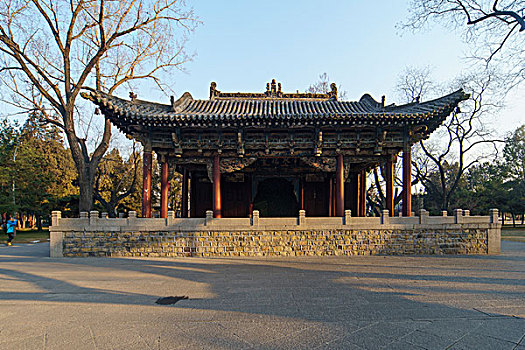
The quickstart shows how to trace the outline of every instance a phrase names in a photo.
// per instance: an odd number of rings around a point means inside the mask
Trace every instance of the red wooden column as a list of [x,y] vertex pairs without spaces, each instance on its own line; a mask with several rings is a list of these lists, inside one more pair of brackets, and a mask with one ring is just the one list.
[[342,154],[337,154],[336,175],[336,179],[335,198],[336,202],[335,209],[335,216],[340,217],[344,216],[344,169],[343,158]]
[[403,203],[402,211],[402,215],[407,217],[411,216],[411,148],[408,144],[404,149],[403,154],[403,195],[402,199]]
[[168,207],[169,187],[168,174],[169,176],[169,167],[167,157],[163,157],[161,165],[161,218],[167,218]]
[[304,181],[301,177],[300,182],[300,210],[305,210],[304,199]]
[[393,164],[394,164],[391,158],[389,158],[386,163],[385,167],[386,169],[385,173],[386,191],[386,209],[389,210],[389,215],[392,216],[394,215],[394,209],[393,211],[394,206],[393,189],[393,175],[394,171]]
[[221,179],[219,159],[219,155],[214,155],[213,160],[212,176],[213,178],[213,214],[215,218],[222,218],[221,209],[221,185],[220,183]]
[[360,211],[360,195],[361,177],[360,173],[356,173],[358,174],[354,174],[352,178],[353,182],[354,203],[355,207],[355,212],[352,212],[352,215],[357,217],[361,216]]
[[145,147],[143,154],[143,187],[142,210],[142,217],[151,218],[152,214],[151,209],[151,203],[152,181],[152,150]]
[[358,215],[363,217],[366,216],[366,176],[367,174],[365,170],[362,170],[359,176],[360,179],[359,184],[359,209],[360,215]]
[[334,183],[332,178],[330,178],[329,181],[329,201],[328,215],[329,217],[333,217],[334,215]]
[[182,195],[181,202],[182,200],[181,207],[181,215],[184,219],[188,217],[188,171],[186,168],[183,170],[182,187]]

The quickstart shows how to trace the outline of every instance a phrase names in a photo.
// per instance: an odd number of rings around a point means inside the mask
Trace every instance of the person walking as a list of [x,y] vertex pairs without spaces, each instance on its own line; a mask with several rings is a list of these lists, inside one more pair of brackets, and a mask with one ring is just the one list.
[[16,234],[16,229],[18,222],[17,218],[19,217],[17,215],[14,219],[12,215],[8,215],[7,226],[7,231],[8,239],[6,245],[11,247],[12,243],[11,243],[14,238]]

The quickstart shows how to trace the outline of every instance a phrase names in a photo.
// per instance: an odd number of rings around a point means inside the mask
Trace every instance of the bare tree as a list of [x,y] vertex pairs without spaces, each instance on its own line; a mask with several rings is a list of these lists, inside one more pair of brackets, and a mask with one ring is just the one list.
[[[439,209],[448,210],[452,197],[457,189],[465,172],[474,165],[493,157],[497,154],[496,144],[501,141],[494,138],[493,133],[486,125],[486,117],[500,107],[499,101],[494,101],[489,98],[495,77],[491,74],[479,76],[470,75],[459,78],[452,85],[456,87],[462,87],[470,93],[470,99],[462,103],[443,124],[428,140],[421,141],[415,149],[412,163],[415,180],[423,185],[428,193],[432,193],[439,198]],[[420,71],[419,78],[419,84],[428,84],[428,72]],[[396,89],[405,95],[410,88],[404,83],[405,79],[400,79],[401,84]],[[417,92],[421,91],[421,87],[417,83],[413,85]]]
[[115,148],[106,154],[101,161],[97,170],[95,179],[94,194],[95,198],[107,211],[110,217],[116,217],[117,211],[117,207],[122,200],[135,192],[137,182],[139,166],[141,159],[139,154],[136,150],[136,144],[133,142],[133,149],[127,160],[124,160],[117,149]]
[[88,141],[87,131],[92,123],[93,114],[87,119],[85,131],[81,133],[80,120],[87,114],[78,97],[82,90],[102,90],[112,94],[120,87],[131,87],[132,82],[138,79],[152,80],[161,90],[165,88],[160,79],[162,72],[178,67],[189,59],[183,52],[186,33],[194,28],[196,24],[192,10],[186,8],[177,0],[125,0],[117,1],[95,0],[0,0],[0,78],[3,84],[11,93],[3,98],[4,102],[27,111],[39,111],[49,123],[59,126],[65,133],[77,169],[80,189],[80,210],[85,211],[91,208],[93,200],[93,188],[97,166],[108,148],[111,135],[111,127],[109,120],[105,120],[102,134],[93,146]]
[[[437,87],[431,77],[431,71],[430,67],[406,67],[403,72],[399,75],[396,87],[398,98],[407,103],[419,102],[421,98],[430,94],[430,92],[436,90]],[[381,211],[386,208],[386,196],[385,192],[386,184],[384,180],[386,172],[384,164],[372,170],[373,179],[367,192],[368,193],[367,200],[371,209],[376,215],[380,215]],[[394,190],[393,197],[394,209],[401,201],[403,196],[402,183],[402,163],[397,161],[394,165]],[[411,185],[416,185],[419,181],[418,177],[413,177]]]
[[[382,210],[386,209],[386,185],[385,178],[386,170],[385,170],[384,164],[373,169],[372,172],[373,179],[367,191],[367,202],[372,211],[378,216],[380,215]],[[395,208],[401,203],[403,195],[402,172],[402,162],[398,162],[394,163],[393,203]],[[415,185],[420,181],[414,176],[411,183],[411,187]]]
[[403,99],[408,103],[418,102],[424,96],[428,96],[432,90],[436,90],[436,86],[431,77],[431,69],[428,67],[406,67],[399,77],[396,88],[399,95]]
[[507,77],[511,79],[514,83],[518,83],[525,78],[525,45],[525,0],[509,0],[505,1],[491,0],[413,0],[409,6],[410,16],[402,26],[406,28],[417,30],[423,27],[430,22],[438,21],[463,33],[466,42],[473,44],[474,49],[473,56],[483,61],[487,67],[493,60],[500,66],[504,66],[508,73]]
[[[319,80],[309,86],[306,91],[308,93],[327,93],[331,91],[331,86],[330,78],[326,72],[319,75]],[[339,100],[343,100],[347,98],[347,92],[341,89],[341,86],[339,86],[338,93],[338,98]]]

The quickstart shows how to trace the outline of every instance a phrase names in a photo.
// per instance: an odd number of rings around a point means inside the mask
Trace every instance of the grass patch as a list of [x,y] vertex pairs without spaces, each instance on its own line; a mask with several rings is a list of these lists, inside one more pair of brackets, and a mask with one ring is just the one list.
[[[31,243],[38,240],[42,242],[46,242],[49,238],[49,230],[33,230],[23,231],[17,230],[16,235],[12,243]],[[2,232],[0,235],[0,241],[6,242],[8,238],[7,234]]]

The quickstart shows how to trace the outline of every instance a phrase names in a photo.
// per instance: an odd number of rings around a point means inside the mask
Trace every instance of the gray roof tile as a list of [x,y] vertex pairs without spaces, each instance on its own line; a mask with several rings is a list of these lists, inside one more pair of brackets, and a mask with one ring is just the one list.
[[180,99],[176,101],[177,107],[169,105],[137,100],[126,100],[100,92],[83,93],[82,96],[90,100],[101,108],[104,113],[114,122],[118,124],[125,118],[132,118],[127,123],[148,124],[163,126],[170,126],[182,125],[193,122],[204,123],[212,123],[220,121],[230,121],[234,124],[242,124],[246,122],[257,122],[263,124],[268,121],[278,120],[284,123],[307,121],[313,121],[323,124],[330,121],[341,123],[376,122],[380,123],[393,122],[402,124],[415,122],[438,121],[447,117],[461,101],[467,99],[468,95],[461,89],[450,94],[431,101],[401,105],[383,106],[366,93],[358,102],[338,101],[334,99],[280,98],[225,98],[205,100],[193,100],[190,94],[186,93]]

